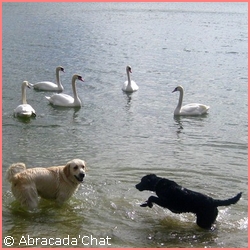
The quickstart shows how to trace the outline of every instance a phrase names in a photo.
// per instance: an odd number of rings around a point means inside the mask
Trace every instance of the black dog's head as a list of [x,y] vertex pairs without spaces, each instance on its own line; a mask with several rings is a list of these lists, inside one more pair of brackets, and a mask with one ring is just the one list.
[[161,178],[156,176],[155,174],[151,174],[147,175],[143,177],[142,176],[141,182],[136,185],[135,187],[140,191],[148,190],[151,191],[155,191],[155,189],[156,185]]

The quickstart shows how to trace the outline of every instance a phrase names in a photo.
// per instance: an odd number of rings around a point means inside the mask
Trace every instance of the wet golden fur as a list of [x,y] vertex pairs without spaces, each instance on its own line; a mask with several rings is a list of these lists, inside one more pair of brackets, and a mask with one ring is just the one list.
[[54,166],[46,168],[39,167],[35,168],[31,168],[27,169],[24,163],[15,163],[11,165],[7,171],[7,177],[8,181],[12,184],[12,192],[16,199],[20,202],[21,206],[25,208],[30,210],[36,208],[38,204],[38,196],[39,196],[45,199],[54,200],[60,205],[70,198],[77,189],[85,176],[85,172],[86,168],[84,161],[79,159],[73,159],[64,166]]

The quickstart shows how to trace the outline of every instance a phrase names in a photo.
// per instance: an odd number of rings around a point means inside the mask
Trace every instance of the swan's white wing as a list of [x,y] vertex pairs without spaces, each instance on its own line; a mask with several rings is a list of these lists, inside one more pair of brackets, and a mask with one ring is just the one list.
[[207,113],[210,107],[202,104],[196,103],[191,103],[189,104],[188,104],[184,106],[182,106],[180,111],[180,115],[201,115]]
[[125,81],[123,85],[122,90],[126,92],[133,92],[138,90],[139,88],[137,84],[132,80],[131,82],[131,86],[128,85],[128,81]]
[[33,88],[38,90],[53,91],[63,91],[63,86],[59,87],[58,86],[58,85],[52,82],[48,81],[42,81],[44,82],[39,82],[32,84]]
[[35,110],[33,109],[31,105],[27,104],[23,104],[19,105],[14,111],[14,114],[17,116],[23,117],[27,117],[36,116]]
[[72,106],[74,103],[74,98],[68,95],[64,94],[60,93],[62,94],[55,94],[50,97],[45,96],[46,98],[52,105],[65,107]]
[[131,82],[131,86],[134,92],[135,91],[139,89],[139,88],[135,81],[132,80]]
[[128,85],[128,81],[125,81],[122,88],[123,91],[126,91]]

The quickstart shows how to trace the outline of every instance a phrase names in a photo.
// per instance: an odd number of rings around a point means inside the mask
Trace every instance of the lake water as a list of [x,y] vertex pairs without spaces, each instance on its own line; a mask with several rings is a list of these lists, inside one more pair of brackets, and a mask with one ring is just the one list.
[[[248,3],[2,3],[2,14],[2,106],[2,166],[3,176],[2,225],[3,247],[7,247],[12,238],[14,247],[167,247],[229,247],[248,247],[248,28]],[[81,158],[87,162],[88,171],[84,182],[74,196],[63,207],[56,207],[53,202],[41,201],[37,210],[31,213],[21,210],[10,191],[10,185],[4,177],[7,168],[14,162],[23,162],[29,167],[61,165],[74,158]],[[146,191],[140,192],[134,188],[142,176],[151,172],[173,180],[185,187],[221,199],[230,198],[242,190],[243,196],[238,203],[229,207],[220,207],[215,230],[204,230],[195,225],[195,216],[191,214],[175,214],[156,205],[152,209],[139,207],[152,193]],[[37,117],[28,121],[23,121],[13,117],[13,109],[21,102],[21,84],[24,79],[33,82],[45,80],[55,81],[55,68],[61,64],[66,70],[61,75],[65,93],[72,94],[71,79],[74,73],[81,74],[86,82],[77,82],[77,90],[83,104],[81,109],[51,107],[44,96],[52,94],[27,89],[27,99],[36,111]],[[178,101],[179,94],[171,91],[180,84],[185,88],[184,103],[199,102],[210,105],[210,113],[202,117],[189,117],[174,118],[173,113]],[[139,90],[129,95],[122,92],[121,87],[126,78],[125,68],[129,64],[132,68],[131,78],[138,83]],[[57,238],[57,242],[45,242],[51,237]],[[28,244],[28,237],[38,240]],[[98,242],[90,242],[91,238],[96,238]]]

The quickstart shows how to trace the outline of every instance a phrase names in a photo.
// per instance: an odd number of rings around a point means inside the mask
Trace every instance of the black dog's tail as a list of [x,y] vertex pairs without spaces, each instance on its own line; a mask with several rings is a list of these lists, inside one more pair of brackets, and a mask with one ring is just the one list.
[[229,206],[229,205],[237,203],[241,197],[242,193],[241,191],[240,193],[238,193],[235,197],[225,200],[214,200],[216,206]]

